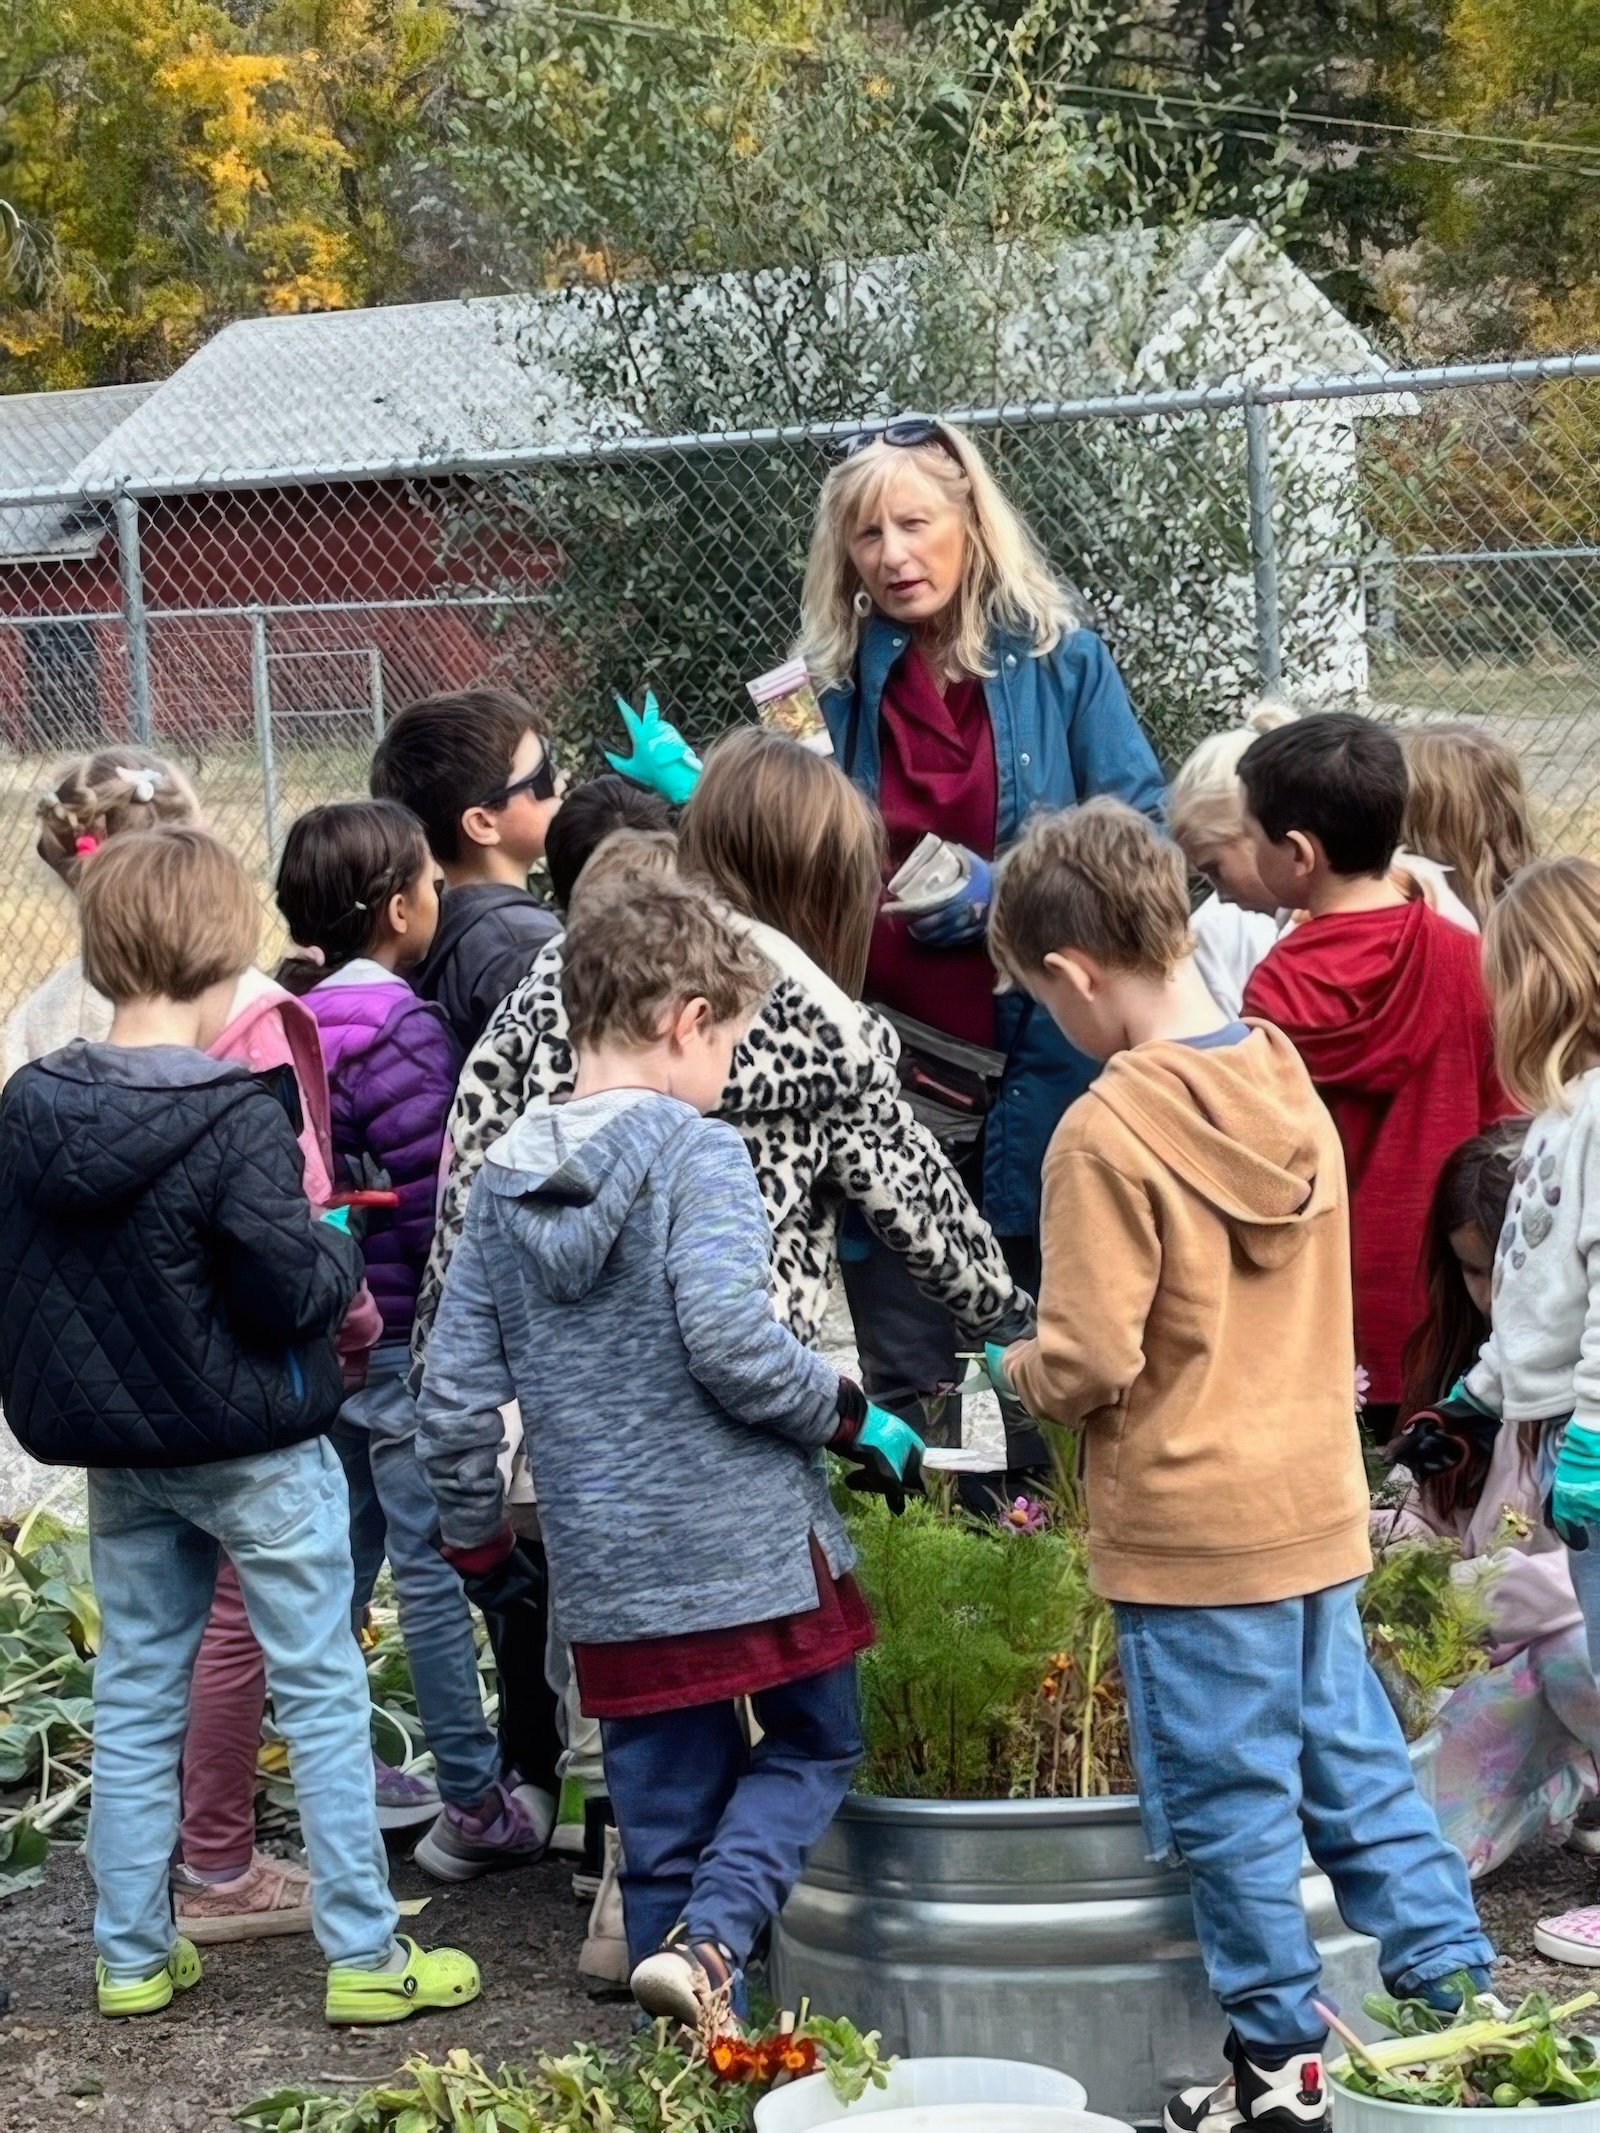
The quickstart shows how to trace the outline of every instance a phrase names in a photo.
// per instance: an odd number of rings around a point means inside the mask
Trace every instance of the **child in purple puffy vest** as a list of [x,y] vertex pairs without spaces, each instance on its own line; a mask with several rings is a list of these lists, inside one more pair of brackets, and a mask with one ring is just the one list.
[[383,1333],[369,1360],[366,1384],[348,1396],[333,1434],[350,1485],[355,1621],[365,1615],[385,1553],[391,1565],[419,1712],[436,1767],[440,1809],[414,1856],[435,1877],[456,1882],[539,1857],[555,1818],[555,1797],[503,1767],[500,1746],[483,1713],[471,1612],[460,1579],[433,1544],[438,1515],[415,1449],[416,1407],[407,1383],[416,1295],[432,1239],[440,1154],[460,1061],[444,1011],[416,996],[404,974],[424,959],[437,929],[440,885],[421,822],[396,801],[374,800],[321,806],[296,820],[286,841],[275,893],[295,947],[277,978],[305,1001],[319,1026],[329,1082],[337,1186],[391,1190],[399,1196],[393,1213],[374,1213],[364,1243],[367,1279],[383,1318]]

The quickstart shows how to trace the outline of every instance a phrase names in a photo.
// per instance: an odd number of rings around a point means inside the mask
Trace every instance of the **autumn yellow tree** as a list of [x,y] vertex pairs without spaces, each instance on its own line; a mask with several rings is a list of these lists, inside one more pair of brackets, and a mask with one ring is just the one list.
[[9,284],[0,303],[0,387],[59,386],[163,375],[221,322],[247,313],[343,307],[398,294],[405,270],[382,186],[386,169],[405,149],[447,65],[455,17],[437,0],[271,0],[245,27],[213,0],[0,0],[0,194],[7,223]]

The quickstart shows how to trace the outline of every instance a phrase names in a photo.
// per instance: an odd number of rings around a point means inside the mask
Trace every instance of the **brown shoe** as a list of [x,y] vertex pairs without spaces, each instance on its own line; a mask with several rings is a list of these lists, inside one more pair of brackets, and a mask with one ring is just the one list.
[[179,1932],[196,1944],[207,1945],[308,1932],[312,1925],[311,1882],[308,1871],[256,1852],[246,1873],[229,1882],[206,1884],[181,1869],[175,1890],[174,1915]]

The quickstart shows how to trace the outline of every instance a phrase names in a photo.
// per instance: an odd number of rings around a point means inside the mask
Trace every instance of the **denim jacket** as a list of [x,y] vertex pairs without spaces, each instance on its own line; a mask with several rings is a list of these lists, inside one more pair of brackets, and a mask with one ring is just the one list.
[[[1031,812],[1062,809],[1097,794],[1112,794],[1157,819],[1165,805],[1165,782],[1109,651],[1094,631],[1071,630],[1048,655],[1034,655],[1024,637],[999,634],[984,689],[995,738],[998,796],[995,850],[999,853],[1015,840]],[[997,1041],[1007,1055],[1006,1073],[985,1134],[984,1213],[1002,1236],[1036,1235],[1043,1156],[1060,1115],[1098,1071],[1022,993],[1010,990],[997,1000]],[[838,762],[875,803],[882,779],[878,716],[889,675],[910,646],[910,632],[876,613],[867,621],[854,677],[822,695],[821,705]]]

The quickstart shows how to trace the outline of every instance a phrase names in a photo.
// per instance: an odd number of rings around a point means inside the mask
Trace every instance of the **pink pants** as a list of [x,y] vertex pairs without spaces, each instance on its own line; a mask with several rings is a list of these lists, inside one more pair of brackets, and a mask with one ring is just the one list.
[[194,1668],[188,1726],[183,1756],[181,1846],[185,1863],[208,1879],[232,1879],[248,1870],[254,1852],[257,1754],[266,1699],[265,1660],[249,1623],[236,1571],[228,1557],[220,1555],[213,1607]]

